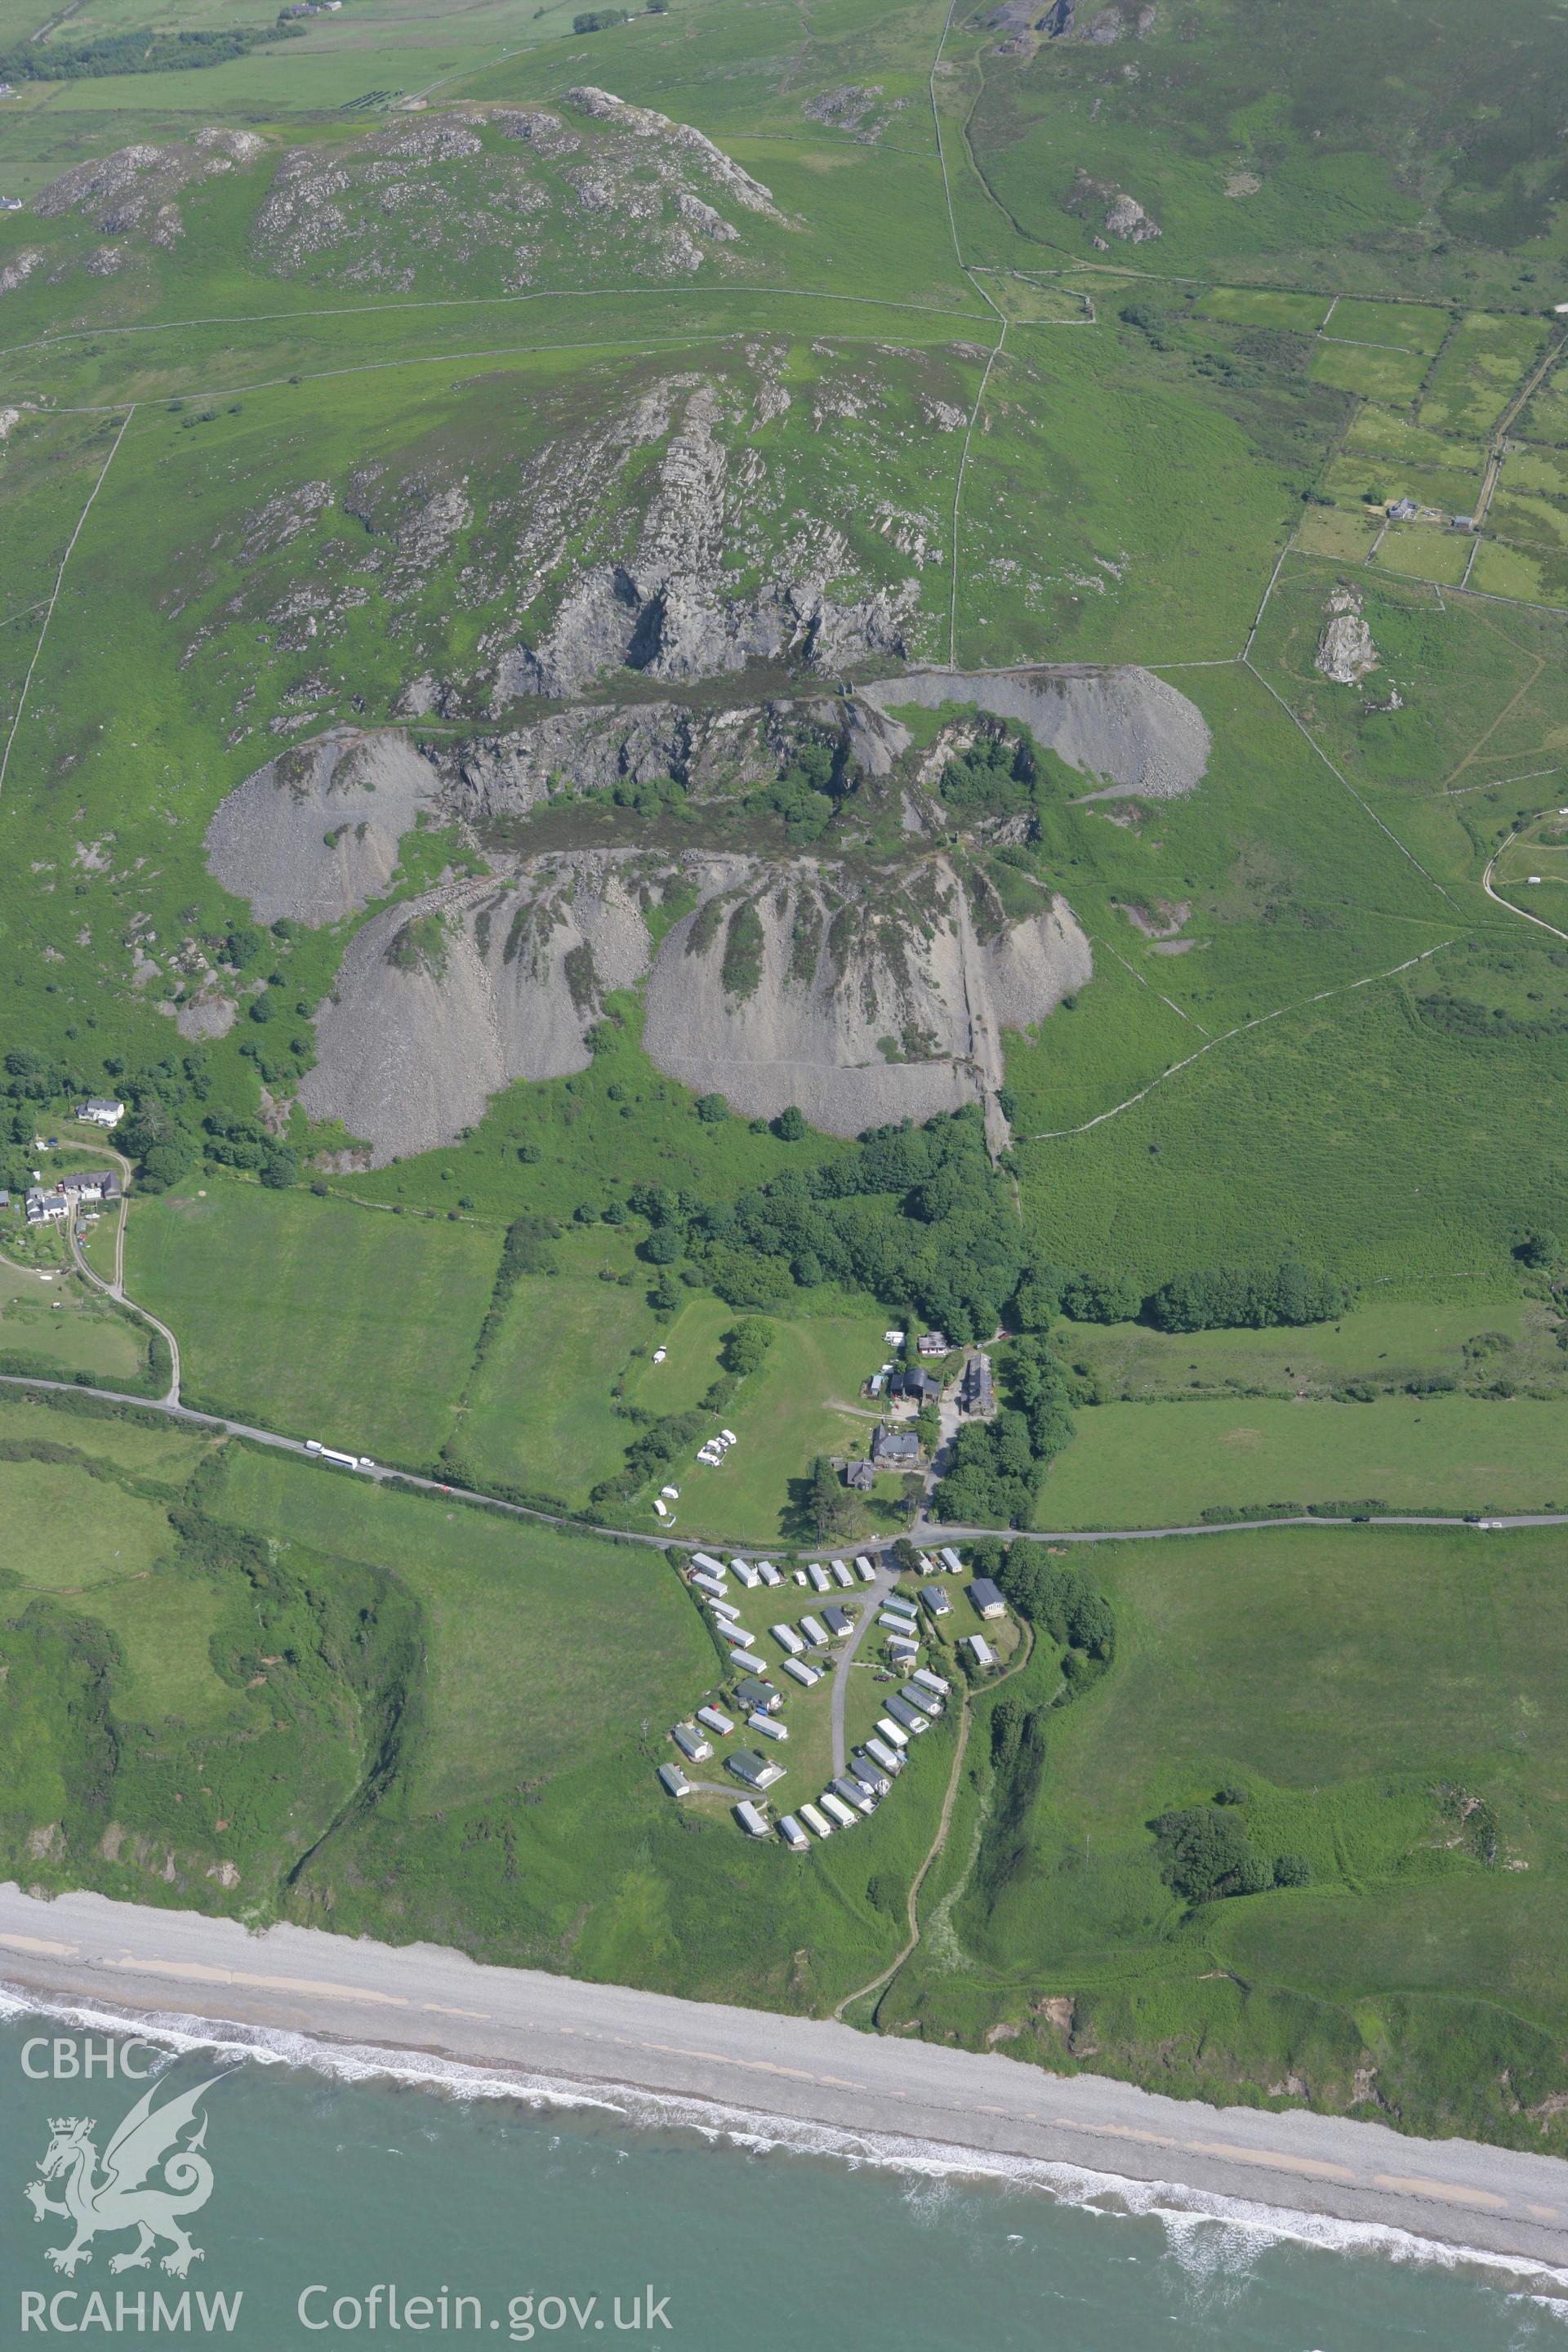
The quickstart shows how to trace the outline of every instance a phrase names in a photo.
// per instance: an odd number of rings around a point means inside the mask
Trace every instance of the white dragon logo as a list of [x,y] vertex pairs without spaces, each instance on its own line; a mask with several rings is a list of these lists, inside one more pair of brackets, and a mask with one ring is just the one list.
[[[134,2229],[140,2233],[136,2246],[110,2259],[112,2273],[148,2265],[153,2246],[166,2239],[174,2249],[162,2261],[162,2269],[182,2278],[204,2250],[193,2245],[179,2218],[201,2209],[211,2194],[214,2179],[211,2164],[203,2153],[206,2117],[187,2147],[176,2148],[178,2135],[194,2120],[198,2103],[218,2077],[213,2077],[153,2110],[154,2083],[123,2118],[104,2153],[100,2175],[91,2117],[51,2118],[51,2138],[39,2166],[39,2176],[23,2189],[37,2221],[53,2214],[73,2221],[76,2234],[68,2245],[47,2249],[47,2259],[68,2276],[91,2257],[90,2242],[97,2236]],[[63,2202],[48,2197],[44,2184],[58,2178],[63,2181]],[[161,2165],[163,2182],[149,2182]]]

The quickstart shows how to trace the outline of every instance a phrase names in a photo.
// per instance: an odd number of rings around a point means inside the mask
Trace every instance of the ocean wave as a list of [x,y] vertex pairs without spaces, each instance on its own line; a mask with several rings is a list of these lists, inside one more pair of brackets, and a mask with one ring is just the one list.
[[142,2038],[176,2056],[195,2053],[310,2072],[351,2086],[382,2083],[441,2094],[461,2103],[508,2102],[538,2112],[598,2114],[639,2131],[684,2131],[710,2144],[760,2158],[783,2155],[894,2173],[920,2198],[966,2183],[1047,2196],[1056,2203],[1108,2220],[1149,2220],[1163,2225],[1168,2251],[1195,2284],[1243,2273],[1260,2254],[1276,2246],[1368,2256],[1519,2282],[1521,2300],[1557,2318],[1568,2318],[1568,2270],[1534,2260],[1435,2242],[1388,2224],[1359,2221],[1222,2195],[1179,2182],[1134,2179],[1066,2163],[980,2150],[935,2140],[868,2132],[651,2090],[474,2064],[420,2051],[327,2041],[278,2028],[244,2025],[179,2011],[125,2011],[79,2000],[52,1999],[0,1985],[0,2024],[42,2015],[92,2032]]

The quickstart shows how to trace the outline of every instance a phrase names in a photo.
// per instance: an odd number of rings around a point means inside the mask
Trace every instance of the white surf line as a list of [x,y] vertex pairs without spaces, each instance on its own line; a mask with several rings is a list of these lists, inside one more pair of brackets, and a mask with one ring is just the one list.
[[26,709],[30,686],[57,604],[68,561],[137,406],[134,402],[126,410],[124,418],[78,519],[58,569],[53,593],[48,599],[35,647],[24,678],[16,709],[0,759],[0,792],[3,792],[13,746]]
[[1222,1044],[1308,1006],[1384,982],[1416,966],[1455,944],[1451,938],[1394,967],[1347,983],[1341,983],[1237,1025],[1209,1039],[1202,1047],[1170,1066],[1136,1093],[1077,1127],[1058,1130],[1047,1130],[1016,1139],[1024,1143],[1068,1139],[1087,1133],[1143,1100],[1167,1082]]
[[1450,894],[1375,812],[1338,768],[1284,698],[1257,667],[1244,656],[1244,664],[1286,713],[1314,751],[1372,821],[1457,912],[1458,905]]

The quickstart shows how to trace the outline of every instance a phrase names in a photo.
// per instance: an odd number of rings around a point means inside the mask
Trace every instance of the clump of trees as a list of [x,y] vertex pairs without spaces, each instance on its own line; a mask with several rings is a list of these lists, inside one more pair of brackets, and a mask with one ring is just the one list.
[[1199,1270],[1171,1278],[1142,1303],[1145,1318],[1157,1328],[1172,1332],[1237,1328],[1261,1328],[1282,1325],[1302,1326],[1330,1320],[1344,1311],[1350,1301],[1349,1289],[1321,1267],[1289,1258],[1273,1266],[1223,1266]]
[[35,79],[51,81],[202,68],[227,63],[258,47],[298,36],[303,27],[280,21],[269,26],[149,34],[146,30],[105,35],[85,41],[44,44],[36,39],[0,52],[0,79],[15,83]]
[[1271,1859],[1257,1852],[1244,1815],[1244,1792],[1226,1790],[1214,1803],[1181,1809],[1161,1815],[1152,1824],[1162,1872],[1172,1890],[1194,1905],[1225,1898],[1264,1892],[1275,1886],[1298,1887],[1310,1885],[1312,1874],[1309,1859],[1297,1853],[1284,1853]]
[[1007,1366],[1007,1402],[991,1422],[963,1425],[953,1442],[949,1468],[936,1487],[935,1508],[942,1519],[956,1523],[1015,1526],[1027,1522],[1042,1470],[1070,1439],[1075,1429],[1068,1405],[1070,1376],[1040,1339],[1023,1339],[1016,1346]]

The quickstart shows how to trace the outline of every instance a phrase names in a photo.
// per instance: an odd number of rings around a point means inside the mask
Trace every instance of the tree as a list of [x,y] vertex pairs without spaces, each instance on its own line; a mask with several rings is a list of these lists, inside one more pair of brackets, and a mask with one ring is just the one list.
[[915,1573],[919,1571],[920,1564],[919,1556],[916,1547],[908,1537],[900,1537],[896,1538],[891,1548],[894,1558],[901,1572]]
[[828,1456],[820,1454],[813,1463],[805,1502],[805,1514],[818,1538],[826,1542],[847,1530],[854,1516],[854,1502]]
[[805,1117],[797,1106],[792,1104],[784,1108],[772,1123],[773,1131],[779,1139],[790,1142],[801,1140],[807,1132]]
[[723,1122],[729,1116],[728,1099],[722,1093],[710,1092],[699,1097],[695,1106],[698,1118],[704,1123],[716,1125]]
[[1243,1890],[1237,1883],[1245,1865],[1256,1861],[1244,1822],[1236,1810],[1200,1806],[1166,1813],[1153,1823],[1163,1873],[1174,1891],[1194,1904]]
[[1516,1255],[1521,1263],[1532,1270],[1545,1270],[1557,1263],[1563,1255],[1563,1244],[1556,1234],[1545,1230],[1535,1230],[1527,1234],[1518,1246]]
[[1284,1853],[1276,1859],[1273,1873],[1274,1885],[1282,1887],[1304,1887],[1311,1883],[1313,1874],[1308,1857],[1297,1853]]
[[773,1343],[773,1332],[771,1324],[759,1318],[749,1318],[730,1328],[723,1335],[721,1344],[722,1360],[726,1370],[736,1376],[744,1376],[760,1370]]
[[680,1234],[674,1227],[659,1226],[650,1231],[639,1246],[639,1254],[647,1263],[659,1266],[671,1265],[684,1255]]

